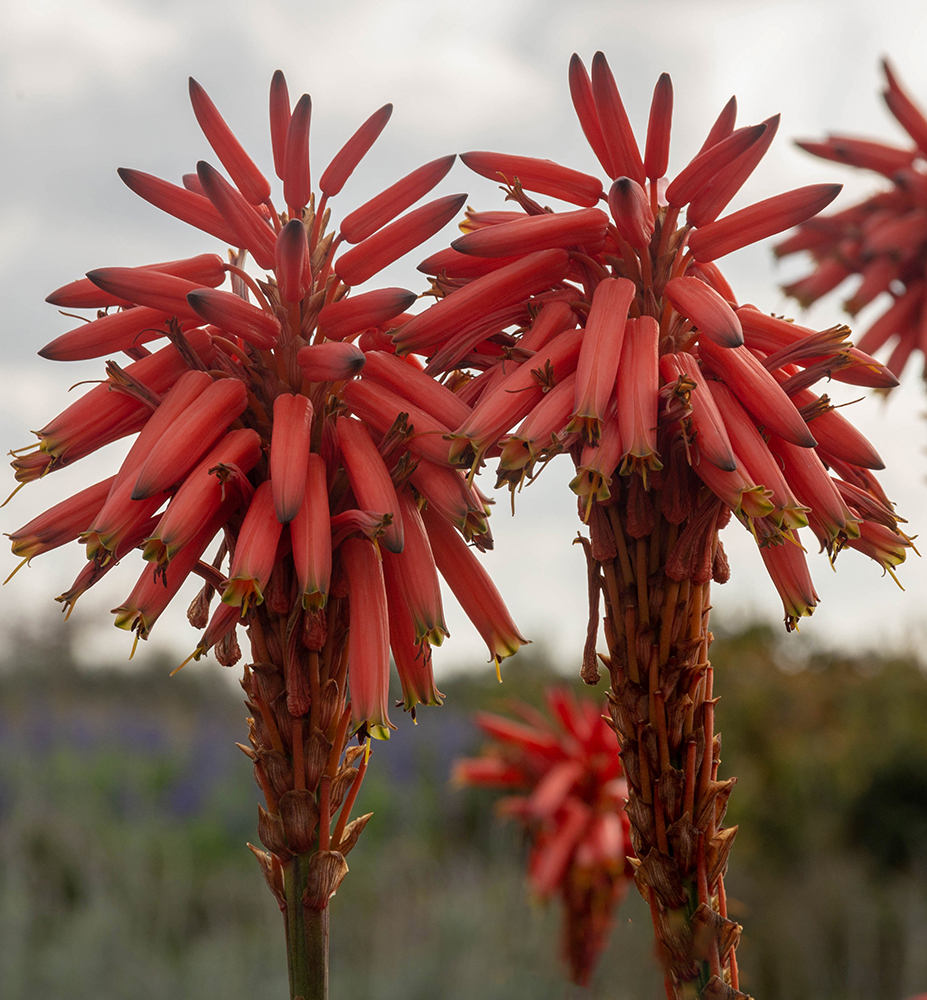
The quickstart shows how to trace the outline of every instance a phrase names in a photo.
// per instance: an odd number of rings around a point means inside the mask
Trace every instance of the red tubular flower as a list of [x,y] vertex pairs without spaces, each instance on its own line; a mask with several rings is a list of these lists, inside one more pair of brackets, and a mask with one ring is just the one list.
[[276,516],[281,524],[290,523],[304,502],[307,470],[310,453],[312,424],[314,413],[311,401],[306,396],[283,393],[274,399],[273,422],[270,455],[270,471]]
[[517,652],[518,648],[527,642],[519,632],[507,610],[497,589],[486,572],[460,534],[438,513],[426,508],[423,512],[423,518],[437,567],[468,617],[487,644],[491,660],[496,662]]
[[404,414],[408,435],[406,443],[410,451],[437,464],[449,464],[447,456],[447,439],[451,431],[447,425],[377,382],[362,379],[353,381],[345,386],[345,400],[351,412],[362,419],[368,426],[385,435]]
[[553,213],[527,217],[499,225],[475,230],[454,241],[450,246],[459,252],[477,256],[492,257],[514,256],[525,253],[578,245],[599,244],[604,239],[608,216],[596,207],[567,213]]
[[[212,344],[209,336],[201,331],[193,331],[178,342],[184,345],[182,352],[175,344],[171,344],[117,372],[76,401],[36,433],[40,440],[39,450],[49,457],[42,465],[19,458],[11,462],[20,481],[28,481],[83,457],[111,442],[138,431],[150,416],[152,403],[160,393],[165,392],[189,368],[186,352],[190,351],[199,366],[209,355]],[[117,391],[124,386],[128,391]]]
[[796,541],[793,545],[788,542],[768,545],[759,549],[768,572],[782,599],[786,614],[785,620],[788,631],[795,629],[800,618],[811,614],[819,600],[808,570],[804,550]]
[[445,297],[425,312],[415,317],[398,330],[393,339],[398,352],[423,351],[438,343],[463,320],[470,317],[477,310],[499,309],[521,300],[534,289],[539,291],[566,276],[569,269],[569,258],[564,250],[553,249],[527,255],[509,266],[502,266]]
[[634,295],[634,285],[625,278],[603,280],[597,287],[592,300],[577,366],[576,398],[574,416],[566,430],[579,432],[585,442],[594,445],[598,442],[602,418],[609,401],[613,394],[624,337],[628,308]]
[[639,470],[646,484],[647,471],[657,471],[663,467],[657,455],[659,325],[653,317],[645,316],[627,321],[624,344],[617,377],[617,415],[619,435],[622,445],[621,474]]
[[400,506],[405,542],[403,553],[397,557],[388,551],[383,554],[384,571],[387,577],[391,611],[400,603],[407,608],[412,621],[414,642],[418,645],[424,641],[439,646],[449,634],[445,625],[437,570],[428,537],[418,506],[407,492],[400,494]]
[[243,383],[236,379],[224,379],[212,383],[197,395],[195,399],[180,412],[172,415],[170,433],[162,432],[139,468],[137,479],[131,495],[133,500],[144,500],[182,480],[204,454],[226,430],[231,422],[243,412],[247,404],[247,392]]
[[246,614],[250,603],[259,604],[264,600],[264,592],[275,564],[277,546],[283,526],[275,513],[275,501],[272,481],[265,481],[255,491],[240,529],[229,573],[229,581],[222,594],[222,602],[242,608],[242,614]]
[[561,689],[549,688],[546,693],[548,714],[544,715],[528,705],[514,704],[513,711],[528,720],[527,724],[480,712],[475,721],[491,740],[480,757],[458,760],[454,767],[454,779],[461,784],[511,790],[518,793],[499,801],[500,814],[518,819],[529,835],[531,846],[528,867],[530,887],[543,900],[559,895],[563,910],[562,953],[572,981],[587,986],[608,938],[612,917],[631,884],[633,850],[630,843],[628,819],[624,809],[627,787],[615,749],[615,737],[601,716],[599,705],[589,699],[581,701]]
[[343,254],[338,260],[335,270],[341,280],[350,286],[360,284],[440,230],[456,215],[466,200],[466,195],[450,195],[427,204],[401,217],[367,238]]
[[327,602],[332,568],[332,544],[328,493],[325,462],[319,454],[310,453],[307,460],[306,481],[303,498],[296,516],[292,521],[290,530],[294,563],[304,608],[323,608]]
[[559,165],[552,161],[508,154],[474,151],[461,154],[461,160],[471,169],[489,179],[500,178],[509,184],[517,177],[523,189],[547,195],[589,208],[596,206],[602,193],[602,182],[597,178]]
[[230,432],[212,448],[196,467],[189,472],[159,522],[158,529],[145,543],[144,558],[162,564],[169,562],[175,554],[196,538],[229,495],[246,501],[250,499],[251,485],[245,477],[257,463],[261,455],[261,439],[253,429],[241,429]]
[[403,536],[402,521],[399,515],[399,504],[394,484],[380,454],[375,445],[365,424],[359,420],[339,417],[337,421],[337,436],[344,466],[360,508],[391,515],[392,520],[384,536],[384,544],[388,550],[399,554],[403,548]]
[[338,194],[351,174],[382,132],[388,122],[393,110],[393,104],[386,104],[375,112],[364,122],[336,155],[323,173],[318,185],[324,195],[330,197]]
[[384,226],[434,188],[449,171],[456,157],[452,154],[424,165],[403,178],[345,217],[341,226],[341,233],[346,243],[357,244]]
[[98,515],[117,476],[112,476],[67,498],[35,518],[19,529],[9,534],[12,544],[12,553],[28,561],[37,555],[51,550],[76,539],[86,527]]
[[799,142],[798,146],[815,155],[879,174],[881,183],[876,193],[842,211],[805,223],[775,248],[779,257],[798,252],[810,253],[813,272],[783,289],[805,305],[831,292],[853,276],[861,279],[844,305],[851,315],[872,303],[873,311],[880,309],[859,341],[860,349],[872,353],[891,341],[888,365],[894,375],[899,377],[913,353],[925,351],[924,318],[927,307],[924,278],[927,261],[927,213],[924,209],[927,192],[927,118],[920,107],[909,97],[889,62],[882,63],[888,87],[881,93],[891,113],[912,139],[915,147],[900,148],[857,138],[830,135],[825,142]]
[[391,726],[388,716],[389,638],[388,608],[382,567],[374,547],[369,541],[351,538],[341,544],[340,553],[348,588],[348,598],[355,611],[355,622],[348,653],[348,662],[353,728],[364,726],[369,734],[383,740],[388,737]]

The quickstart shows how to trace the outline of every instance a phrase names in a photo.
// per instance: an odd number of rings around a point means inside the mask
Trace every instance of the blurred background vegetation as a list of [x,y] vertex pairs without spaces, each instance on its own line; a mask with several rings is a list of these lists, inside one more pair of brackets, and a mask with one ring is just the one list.
[[[257,790],[247,761],[233,745],[244,740],[244,706],[218,668],[192,664],[171,680],[172,664],[141,656],[134,665],[78,669],[70,645],[80,634],[50,623],[32,637],[8,635],[0,668],[0,992],[6,1000],[44,997],[229,1000],[286,995],[281,917],[244,842],[255,841]],[[722,776],[739,776],[727,821],[741,824],[727,883],[732,915],[744,924],[742,987],[761,1000],[897,1000],[927,987],[927,673],[912,659],[815,653],[796,663],[796,640],[756,627],[719,637],[713,648],[723,747]],[[399,730],[387,744],[378,744],[356,811],[376,813],[349,861],[352,870],[332,904],[332,996],[384,1000],[548,1000],[575,997],[646,1000],[662,995],[661,978],[652,960],[648,912],[633,890],[620,910],[611,944],[591,990],[570,992],[560,978],[557,908],[541,909],[525,897],[524,848],[517,829],[494,821],[491,794],[448,785],[453,758],[475,752],[481,741],[469,718],[475,707],[501,709],[508,697],[539,701],[543,684],[563,676],[535,645],[508,664],[501,689],[488,669],[443,682],[447,705],[420,712],[417,727],[397,710]]]

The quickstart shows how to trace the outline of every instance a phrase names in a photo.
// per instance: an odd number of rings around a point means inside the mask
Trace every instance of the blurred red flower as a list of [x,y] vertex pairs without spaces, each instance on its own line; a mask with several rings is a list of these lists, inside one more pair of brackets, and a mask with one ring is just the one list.
[[889,110],[912,141],[899,145],[841,135],[829,135],[822,141],[798,141],[798,146],[814,155],[875,173],[881,182],[876,193],[843,210],[806,221],[774,249],[779,257],[806,251],[814,262],[814,271],[783,289],[806,307],[853,278],[859,279],[843,307],[852,317],[878,302],[882,310],[859,340],[859,348],[872,354],[891,344],[887,367],[899,378],[913,353],[927,351],[927,163],[927,118],[904,89],[891,65],[885,59],[882,64],[888,86],[881,92]]
[[616,737],[593,700],[576,698],[566,690],[551,687],[546,693],[548,716],[527,704],[515,703],[510,708],[520,721],[489,713],[477,713],[476,722],[491,740],[478,758],[458,760],[453,777],[461,784],[514,790],[520,793],[500,800],[499,813],[522,822],[530,842],[528,881],[532,892],[542,901],[559,895],[563,909],[563,953],[573,982],[587,986],[607,941],[615,910],[621,902],[633,878],[628,820],[624,808],[628,790],[618,757]]

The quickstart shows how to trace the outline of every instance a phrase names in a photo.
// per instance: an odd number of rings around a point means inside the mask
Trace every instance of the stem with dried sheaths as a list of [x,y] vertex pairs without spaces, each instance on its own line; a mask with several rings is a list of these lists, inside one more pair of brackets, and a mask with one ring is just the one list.
[[[620,743],[620,755],[629,786],[628,806],[638,888],[650,909],[669,1000],[685,997],[739,999],[735,948],[742,929],[727,917],[723,878],[735,830],[721,825],[735,778],[719,781],[720,739],[714,732],[714,700],[708,651],[712,638],[708,628],[710,579],[723,574],[724,560],[718,537],[720,504],[704,508],[709,516],[697,519],[659,489],[644,490],[627,476],[606,507],[598,504],[590,521],[591,543],[588,551],[605,603],[605,629],[611,685],[608,708]],[[692,477],[690,511],[703,513],[704,491]]]
[[266,851],[252,847],[285,920],[290,1000],[328,1000],[329,902],[349,869],[344,856],[352,849],[370,814],[348,821],[365,773],[370,748],[349,746],[351,714],[342,666],[348,632],[348,603],[338,598],[330,599],[327,611],[304,611],[299,607],[287,611],[283,600],[272,607],[273,586],[270,599],[250,614],[249,627],[254,662],[245,667],[242,683],[253,718],[249,719],[250,748],[241,747],[254,762],[256,778],[265,795],[266,809],[259,809],[259,835]]

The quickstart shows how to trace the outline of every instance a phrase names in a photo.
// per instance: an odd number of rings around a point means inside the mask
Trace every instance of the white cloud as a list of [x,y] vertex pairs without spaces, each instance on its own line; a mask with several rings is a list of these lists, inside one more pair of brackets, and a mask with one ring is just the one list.
[[77,99],[87,86],[99,82],[126,81],[169,53],[180,40],[180,26],[165,19],[151,16],[135,5],[106,0],[83,0],[78,5],[61,0],[37,0],[33,3],[11,5],[6,13],[5,41],[0,43],[6,90],[32,99],[49,97]]

